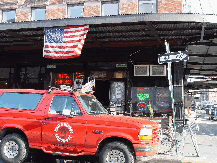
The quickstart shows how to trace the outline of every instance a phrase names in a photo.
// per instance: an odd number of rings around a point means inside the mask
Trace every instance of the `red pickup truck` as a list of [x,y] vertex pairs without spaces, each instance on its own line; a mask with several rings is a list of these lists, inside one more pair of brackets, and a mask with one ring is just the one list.
[[[132,163],[138,160],[143,161],[148,159],[157,153],[160,143],[158,137],[158,127],[156,123],[144,119],[117,115],[109,115],[107,111],[93,95],[69,91],[54,90],[52,91],[44,90],[22,89],[0,89],[0,159],[9,163],[17,163],[24,162],[29,154],[34,150],[42,151],[45,154],[51,156],[47,162],[55,162],[55,158],[59,157],[63,158],[76,156],[93,155],[97,157],[100,163],[114,162],[127,163]],[[42,161],[46,162],[44,155],[39,155]]]

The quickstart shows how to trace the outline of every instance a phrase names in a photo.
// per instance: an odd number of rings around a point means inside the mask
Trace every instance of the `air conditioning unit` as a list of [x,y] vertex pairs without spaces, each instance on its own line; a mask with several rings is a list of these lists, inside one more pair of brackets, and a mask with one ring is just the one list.
[[166,65],[150,65],[150,76],[166,76]]
[[149,76],[149,65],[134,65],[134,76]]

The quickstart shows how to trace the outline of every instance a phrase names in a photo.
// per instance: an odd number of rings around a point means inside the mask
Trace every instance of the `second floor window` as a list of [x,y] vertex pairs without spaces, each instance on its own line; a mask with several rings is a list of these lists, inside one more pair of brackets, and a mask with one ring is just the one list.
[[118,1],[113,1],[111,2],[103,2],[102,5],[102,16],[113,15],[118,15],[119,13],[119,5]]
[[139,13],[157,13],[157,4],[156,0],[139,0]]
[[45,20],[45,10],[47,9],[43,8],[32,8],[32,21],[36,20],[34,21],[41,20]]
[[68,18],[84,17],[83,16],[83,11],[84,5],[82,4],[78,4],[76,5],[69,5],[68,8]]
[[6,22],[15,22],[15,10],[9,10],[7,11],[3,11],[3,20],[1,21]]

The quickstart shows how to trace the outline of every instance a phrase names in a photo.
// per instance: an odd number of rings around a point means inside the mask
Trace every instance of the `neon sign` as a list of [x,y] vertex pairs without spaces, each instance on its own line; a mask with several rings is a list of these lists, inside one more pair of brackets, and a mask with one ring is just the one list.
[[156,104],[160,106],[165,108],[169,107],[169,104],[166,102],[156,101]]
[[139,99],[140,100],[147,100],[149,98],[149,94],[139,93],[138,92],[137,96]]
[[147,109],[148,105],[148,104],[144,102],[140,102],[136,104],[138,105],[137,106],[140,111],[145,111]]
[[76,72],[75,74],[75,78],[78,79],[84,79],[84,72]]
[[57,79],[55,79],[55,84],[61,85],[62,84],[71,84],[71,82],[70,77],[66,74],[57,73]]

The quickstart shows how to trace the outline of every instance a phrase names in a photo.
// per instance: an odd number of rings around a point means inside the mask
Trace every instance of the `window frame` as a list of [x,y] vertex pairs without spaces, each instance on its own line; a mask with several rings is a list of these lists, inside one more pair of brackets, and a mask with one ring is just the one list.
[[[144,14],[139,12],[140,8],[139,2],[144,1],[142,2],[154,4],[155,3],[156,5],[155,4],[156,8],[156,12],[151,12],[146,14],[157,13],[158,13],[158,0],[150,0],[152,1],[144,0],[138,0],[138,14]],[[154,1],[155,1],[155,2],[154,2]]]
[[9,23],[11,21],[7,22],[9,21],[4,21],[4,12],[9,12],[14,11],[14,21],[11,22],[15,22],[16,18],[16,10],[12,9],[13,10],[3,10],[2,13],[2,22],[5,23]]
[[51,106],[53,101],[55,97],[61,97],[72,98],[74,100],[73,105],[71,103],[71,106],[73,106],[75,102],[77,104],[77,108],[80,110],[80,114],[76,115],[73,114],[72,116],[83,116],[82,110],[80,108],[74,97],[70,96],[58,95],[54,95],[52,98],[49,108],[49,109],[48,113],[54,115],[62,115],[67,116],[65,115],[61,113],[62,114],[55,113],[51,111],[49,110],[51,110]]
[[[84,17],[84,3],[79,3],[77,4],[68,4],[67,7],[67,18],[80,18]],[[70,11],[69,13],[69,8],[72,7],[76,7],[77,6],[82,6],[83,7],[82,16],[76,17],[71,17],[71,15],[69,15]]]
[[[86,104],[87,101],[89,102],[91,102],[87,100],[92,99],[96,100],[95,101],[95,104],[97,104],[96,106],[100,108],[100,110],[98,108],[98,111],[101,111],[99,110],[103,111],[103,115],[104,113],[108,114],[108,112],[103,106],[95,97],[86,95],[79,95],[77,96],[79,100],[79,101],[84,109],[86,113],[86,114],[91,115],[95,114],[90,112],[94,110],[91,110],[91,108],[87,107],[92,105],[88,105]],[[101,112],[100,114],[102,114]],[[86,99],[86,102],[85,101]]]
[[105,1],[101,2],[101,16],[109,16],[111,15],[103,15],[103,5],[108,4],[117,4],[118,6],[118,13],[113,15],[113,13],[111,16],[118,15],[119,15],[120,11],[119,13],[120,1],[116,0],[114,1]]
[[[46,20],[46,7],[31,7],[31,21],[37,21]],[[33,19],[33,10],[37,10],[38,9],[44,9],[45,12],[44,19],[41,19],[37,20]]]

